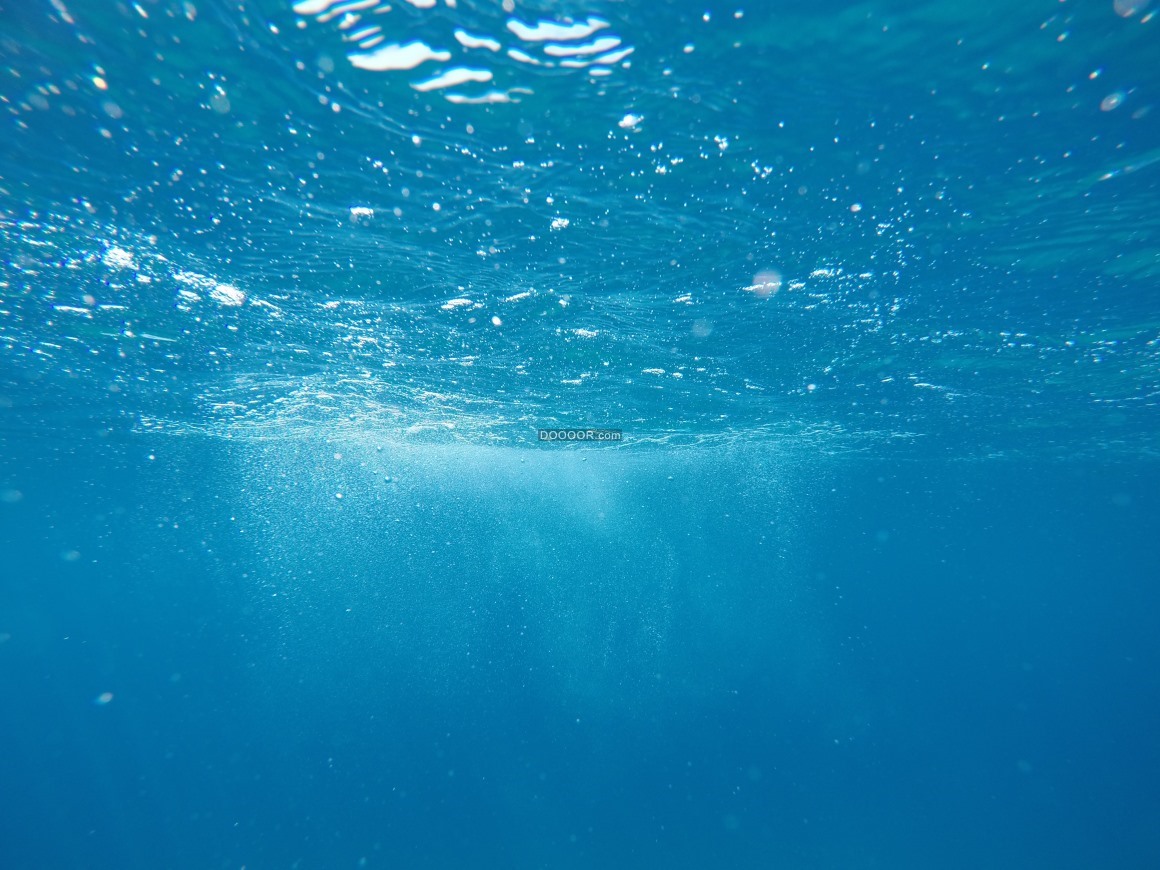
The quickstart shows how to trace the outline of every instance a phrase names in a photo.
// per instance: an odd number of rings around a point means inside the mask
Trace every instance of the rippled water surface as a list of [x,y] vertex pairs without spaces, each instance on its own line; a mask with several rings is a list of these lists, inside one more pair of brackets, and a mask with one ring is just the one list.
[[1153,452],[1157,449],[1160,124],[1155,10],[1142,0],[1120,2],[836,3],[816,11],[795,3],[478,2],[474,0],[3,2],[0,93],[6,128],[0,154],[0,354],[5,426],[41,429],[81,417],[89,426],[259,435],[318,426],[369,428],[402,439],[530,443],[541,425],[622,427],[628,444],[788,438],[817,450],[863,449],[897,439],[956,455]]

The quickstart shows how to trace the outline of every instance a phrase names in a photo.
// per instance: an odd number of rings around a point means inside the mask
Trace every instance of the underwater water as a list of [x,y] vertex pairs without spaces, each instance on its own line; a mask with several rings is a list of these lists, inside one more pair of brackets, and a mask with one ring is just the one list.
[[[1160,16],[1151,0],[759,3],[509,0],[0,0],[0,868],[1149,868],[1160,866],[1160,463]],[[615,442],[543,441],[541,430],[618,430]]]

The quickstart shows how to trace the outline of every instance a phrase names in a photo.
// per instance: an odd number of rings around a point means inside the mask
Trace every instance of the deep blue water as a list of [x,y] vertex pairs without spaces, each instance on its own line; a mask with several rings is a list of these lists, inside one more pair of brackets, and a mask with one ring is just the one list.
[[267,448],[149,436],[125,444],[19,450],[21,502],[5,508],[3,615],[3,845],[7,867],[427,866],[1150,867],[1160,852],[1156,817],[1160,688],[1154,548],[1158,475],[1119,465],[928,465],[869,459],[785,463],[759,450],[699,455],[515,455],[511,452],[391,453],[319,443]]
[[[0,1],[0,868],[278,868],[1152,868],[1160,866],[1160,605],[1156,542],[1160,521],[1160,68],[1155,61],[1160,9],[1147,0],[780,3],[236,0]],[[539,443],[540,427],[620,428],[624,441],[596,446]]]

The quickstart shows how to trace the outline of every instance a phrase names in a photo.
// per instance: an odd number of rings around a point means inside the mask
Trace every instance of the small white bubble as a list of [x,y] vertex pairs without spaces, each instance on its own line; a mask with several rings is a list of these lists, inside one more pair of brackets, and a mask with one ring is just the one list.
[[775,294],[780,290],[782,283],[782,275],[777,270],[763,270],[754,275],[751,284],[744,289],[760,297],[766,298]]
[[1111,111],[1119,107],[1125,101],[1126,95],[1121,91],[1116,91],[1104,97],[1100,104],[1101,111]]

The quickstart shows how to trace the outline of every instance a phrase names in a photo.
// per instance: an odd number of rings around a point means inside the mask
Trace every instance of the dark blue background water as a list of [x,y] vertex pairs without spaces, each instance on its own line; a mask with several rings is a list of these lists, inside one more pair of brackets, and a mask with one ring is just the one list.
[[[60,443],[6,444],[6,473],[23,497],[3,506],[0,672],[4,867],[413,867],[766,866],[813,867],[1152,867],[1159,856],[1156,730],[1160,722],[1154,543],[1158,514],[1156,470],[1120,464],[990,464],[783,458],[753,452],[632,458],[603,451],[430,459],[355,448],[307,442],[241,458],[252,446],[142,438],[76,449]],[[368,470],[378,462],[395,470],[390,484]]]

